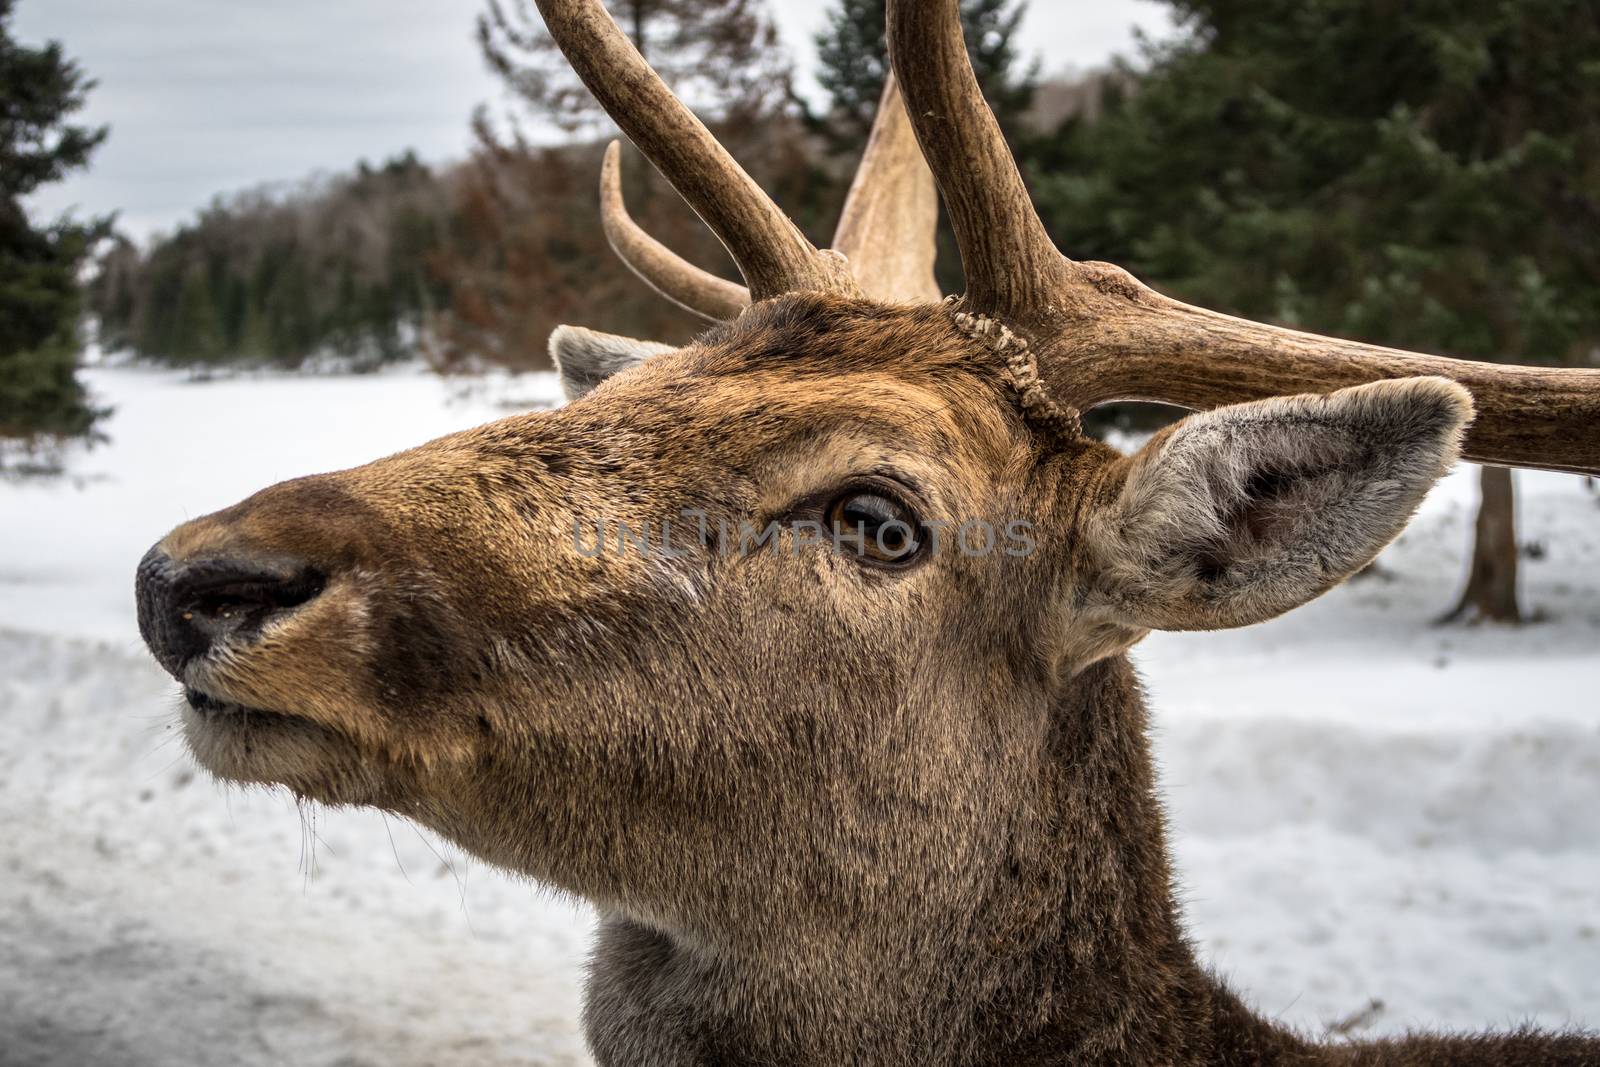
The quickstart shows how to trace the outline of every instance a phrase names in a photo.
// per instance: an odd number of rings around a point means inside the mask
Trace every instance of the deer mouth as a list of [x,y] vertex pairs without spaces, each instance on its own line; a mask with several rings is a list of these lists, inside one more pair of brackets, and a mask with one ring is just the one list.
[[221,724],[230,721],[241,722],[271,720],[291,720],[306,722],[302,717],[288,713],[248,706],[237,702],[217,697],[191,686],[184,686],[184,697],[188,705],[198,716],[202,722]]
[[195,756],[205,768],[225,777],[261,780],[260,776],[246,770],[271,750],[282,749],[306,754],[308,745],[317,750],[339,745],[340,737],[330,728],[304,715],[245,704],[186,684],[183,690],[186,707],[183,711],[184,728]]

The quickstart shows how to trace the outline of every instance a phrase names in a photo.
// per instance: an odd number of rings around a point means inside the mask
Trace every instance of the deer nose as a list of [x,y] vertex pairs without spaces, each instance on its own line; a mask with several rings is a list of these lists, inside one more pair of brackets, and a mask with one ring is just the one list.
[[178,562],[157,547],[150,550],[138,566],[136,582],[137,615],[141,634],[158,662],[170,673],[180,677],[184,666],[220,642],[252,637],[270,619],[316,598],[325,584],[324,575],[307,565],[285,560],[242,560],[215,558]]

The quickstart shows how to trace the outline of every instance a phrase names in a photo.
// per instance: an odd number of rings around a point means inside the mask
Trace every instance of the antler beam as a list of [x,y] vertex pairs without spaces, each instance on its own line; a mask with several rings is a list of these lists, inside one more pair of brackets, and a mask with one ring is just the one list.
[[887,33],[891,58],[918,141],[942,193],[967,276],[966,302],[975,310],[1005,317],[1048,306],[1062,287],[1069,284],[1068,263],[1054,245],[1039,218],[995,116],[986,103],[965,48],[956,0],[890,0],[887,7]]
[[1113,400],[1138,399],[1201,408],[1289,393],[1320,392],[1386,378],[1436,374],[1457,380],[1472,391],[1478,412],[1462,453],[1473,461],[1600,475],[1600,371],[1517,367],[1455,360],[1318,336],[1216,314],[1163,297],[1112,265],[1068,260],[1055,249],[1032,203],[1000,128],[984,100],[964,47],[957,0],[888,0],[888,46],[917,136],[943,194],[960,244],[968,285],[963,303],[972,312],[996,316],[1033,341],[1041,377],[1059,402],[1082,409]]
[[1219,314],[1177,302],[1141,286],[1138,299],[1113,298],[1091,329],[1059,332],[1040,365],[1060,402],[1084,409],[1114,400],[1150,400],[1201,409],[1277,395],[1327,391],[1382,379],[1436,374],[1453,379],[1472,391],[1477,411],[1463,447],[1463,456],[1473,462],[1600,475],[1600,370],[1530,367],[1468,361],[1380,347],[1285,329]]
[[612,118],[723,242],[739,267],[755,300],[798,290],[856,293],[858,289],[839,257],[818,251],[652,70],[598,0],[536,0],[548,30],[575,71]]

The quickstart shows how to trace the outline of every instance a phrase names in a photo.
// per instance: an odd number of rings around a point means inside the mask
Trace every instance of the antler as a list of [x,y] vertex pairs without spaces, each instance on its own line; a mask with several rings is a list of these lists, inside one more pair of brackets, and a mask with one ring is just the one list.
[[1055,248],[1037,214],[999,126],[985,102],[964,47],[957,0],[888,0],[888,44],[916,134],[947,205],[967,275],[966,310],[1001,319],[1033,341],[1041,377],[1059,403],[1082,409],[1113,400],[1148,400],[1201,408],[1289,393],[1326,391],[1383,378],[1441,374],[1471,389],[1478,413],[1465,442],[1464,456],[1477,462],[1600,474],[1600,371],[1517,367],[1442,358],[1297,332],[1202,310],[1159,295],[1113,265],[1069,260]]
[[[886,81],[868,143],[845,203],[832,246],[847,258],[853,277],[865,295],[892,302],[933,302],[941,298],[934,274],[938,201],[932,174],[923,159],[892,73]],[[749,303],[749,291],[699,269],[650,236],[629,216],[622,194],[615,146],[606,153],[601,182],[602,219],[611,245],[627,266],[659,293],[695,313],[712,320],[731,319]]]
[[942,297],[934,274],[938,202],[933,176],[917,142],[896,78],[891,73],[886,80],[868,142],[850,189],[833,240],[833,247],[846,256],[863,291],[873,298],[895,302],[936,302]]
[[614,120],[717,235],[733,257],[756,300],[798,289],[853,293],[859,290],[838,256],[818,251],[652,70],[598,0],[536,0],[548,30],[577,74]]

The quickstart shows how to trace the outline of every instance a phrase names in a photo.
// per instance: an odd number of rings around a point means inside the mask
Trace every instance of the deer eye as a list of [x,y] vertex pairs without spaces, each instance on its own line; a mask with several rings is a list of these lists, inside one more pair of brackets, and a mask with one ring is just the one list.
[[906,566],[921,555],[923,547],[919,518],[912,509],[897,499],[882,492],[857,489],[837,497],[826,509],[825,515],[836,545],[843,552],[865,562],[889,566]]

